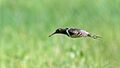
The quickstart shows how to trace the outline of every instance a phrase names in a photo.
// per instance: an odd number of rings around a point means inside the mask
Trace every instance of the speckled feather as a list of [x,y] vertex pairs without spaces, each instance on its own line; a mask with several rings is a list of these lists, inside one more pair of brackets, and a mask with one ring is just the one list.
[[79,29],[74,28],[70,28],[69,30],[68,28],[68,31],[70,35],[70,37],[74,38],[81,37],[87,37],[87,36],[89,33],[87,31]]
[[84,30],[75,28],[58,28],[55,32],[50,35],[49,36],[49,37],[55,34],[63,34],[68,36],[69,37],[73,38],[86,37],[90,37],[95,39],[98,38],[102,38],[100,36],[92,35],[88,32]]

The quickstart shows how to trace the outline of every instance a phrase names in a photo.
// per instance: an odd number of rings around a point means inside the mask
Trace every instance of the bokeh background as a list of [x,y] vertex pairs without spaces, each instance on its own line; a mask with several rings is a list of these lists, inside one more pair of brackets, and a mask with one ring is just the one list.
[[[120,0],[0,0],[0,68],[120,68]],[[81,28],[86,30],[94,34],[96,34],[102,36],[102,38],[100,39],[83,38],[73,39],[68,37],[64,35],[55,35],[51,37],[47,36],[56,30],[56,29],[61,27],[62,28],[70,27]]]

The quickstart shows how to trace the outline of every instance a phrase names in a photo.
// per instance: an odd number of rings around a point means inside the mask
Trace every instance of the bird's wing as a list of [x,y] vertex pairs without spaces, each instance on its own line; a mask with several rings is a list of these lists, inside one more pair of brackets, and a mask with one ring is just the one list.
[[69,31],[70,35],[77,34],[80,32],[76,29],[71,28],[70,30],[69,28]]
[[80,37],[80,29],[78,29],[72,28],[68,30],[69,33],[71,37]]

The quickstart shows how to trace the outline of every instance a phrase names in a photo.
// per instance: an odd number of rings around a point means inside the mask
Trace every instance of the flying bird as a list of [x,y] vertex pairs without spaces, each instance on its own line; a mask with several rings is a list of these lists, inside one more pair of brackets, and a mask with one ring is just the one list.
[[50,37],[55,34],[63,34],[68,36],[69,37],[73,38],[86,37],[90,37],[94,39],[101,38],[101,37],[96,35],[92,35],[92,34],[82,29],[72,28],[59,28],[57,29],[56,30],[56,31],[50,35],[48,36]]

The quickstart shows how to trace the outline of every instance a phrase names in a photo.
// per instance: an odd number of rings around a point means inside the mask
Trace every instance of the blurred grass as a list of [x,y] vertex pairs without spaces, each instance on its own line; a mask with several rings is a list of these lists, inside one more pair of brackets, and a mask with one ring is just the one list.
[[[118,0],[90,0],[92,1],[86,0],[34,0],[0,0],[0,68],[119,68],[120,66],[120,58],[119,60],[120,54],[120,30],[120,22],[120,11],[119,7],[120,5],[120,1]],[[50,38],[47,36],[50,34],[57,28],[59,28],[60,27],[71,27],[82,28],[94,34],[102,35],[102,39],[98,40],[94,40],[89,38],[85,38],[73,39],[67,37],[63,35],[57,36],[57,35]]]

